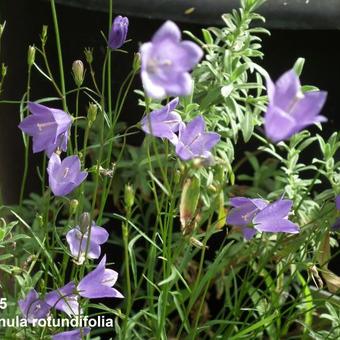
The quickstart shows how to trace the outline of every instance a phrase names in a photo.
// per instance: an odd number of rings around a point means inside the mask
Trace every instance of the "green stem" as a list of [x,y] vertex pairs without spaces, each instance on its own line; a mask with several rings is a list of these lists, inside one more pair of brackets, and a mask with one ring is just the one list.
[[[128,252],[129,236],[128,223],[124,221],[122,228],[123,235],[124,249],[124,257],[125,265],[124,263],[125,268],[126,292],[127,293],[126,300],[126,311],[123,325],[122,329],[123,339],[126,339],[127,334],[128,330],[127,328],[129,315],[131,311],[132,303],[131,285],[130,272],[129,254]],[[127,221],[128,219],[129,221],[131,212],[128,212],[127,217]]]
[[[75,128],[75,137],[74,135],[75,148],[74,152],[77,153],[78,153],[78,121],[76,121]],[[76,93],[76,102],[75,115],[75,119],[79,118],[78,117],[79,109],[79,95],[80,93],[79,86]]]
[[[29,138],[24,136],[26,140],[25,147],[24,169],[22,181],[20,194],[19,205],[22,206],[24,195],[26,184],[28,171],[29,155]],[[27,86],[27,90],[26,94],[27,98],[27,102],[29,102],[30,98],[30,92],[31,72],[31,66],[28,67]],[[27,116],[29,114],[29,110],[27,106],[26,112]]]
[[59,67],[60,78],[60,82],[62,95],[62,99],[63,107],[64,111],[67,111],[66,93],[65,86],[64,73],[63,62],[61,45],[60,38],[60,37],[57,14],[54,0],[50,0],[51,7],[54,26],[56,39],[57,51]]

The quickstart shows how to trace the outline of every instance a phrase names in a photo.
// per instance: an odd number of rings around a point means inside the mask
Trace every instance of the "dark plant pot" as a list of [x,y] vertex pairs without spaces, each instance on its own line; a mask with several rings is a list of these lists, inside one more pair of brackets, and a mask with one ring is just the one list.
[[[180,0],[176,1],[172,0],[114,0],[114,11],[121,14],[146,18],[161,19],[170,18],[174,21],[195,23],[206,25],[222,23],[220,18],[223,13],[229,13],[233,8],[238,8],[240,4],[240,0]],[[340,29],[340,0],[268,0],[261,8],[259,12],[267,19],[267,27],[281,29]],[[103,11],[107,11],[108,5],[108,0],[57,0],[58,3],[91,10]]]

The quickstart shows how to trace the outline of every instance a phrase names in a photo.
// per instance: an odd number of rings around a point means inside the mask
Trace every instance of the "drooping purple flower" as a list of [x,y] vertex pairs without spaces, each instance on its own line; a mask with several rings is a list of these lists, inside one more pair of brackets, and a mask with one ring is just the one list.
[[251,239],[255,235],[257,231],[255,228],[251,227],[254,216],[268,205],[268,202],[262,199],[253,199],[242,197],[234,197],[230,199],[230,203],[233,207],[230,211],[227,218],[227,224],[237,226],[239,226],[246,240]]
[[51,307],[64,312],[68,315],[71,316],[82,314],[82,310],[79,308],[78,295],[75,294],[76,290],[75,283],[71,281],[63,287],[46,294],[45,298],[45,302]]
[[288,220],[288,215],[291,209],[293,202],[287,199],[280,199],[270,204],[269,204],[259,212],[257,213],[253,219],[254,228],[261,232],[270,232],[299,233],[299,227],[294,223]]
[[183,160],[190,160],[196,157],[209,158],[211,157],[210,149],[220,140],[220,135],[216,133],[212,132],[205,132],[205,124],[204,120],[202,116],[198,116],[195,118],[185,126],[184,124],[180,125],[178,141],[176,145],[176,152],[179,157]]
[[99,298],[108,297],[123,298],[123,295],[117,290],[111,287],[116,283],[118,277],[118,273],[113,270],[105,268],[106,264],[106,255],[104,255],[102,259],[96,268],[85,276],[79,283],[77,287],[79,293],[82,297],[89,298]]
[[151,42],[145,43],[140,47],[141,57],[141,75],[144,89],[148,96],[157,99],[161,99],[167,96],[182,96],[189,95],[192,91],[192,80],[188,71],[193,69],[203,56],[203,51],[198,45],[190,41],[181,41],[181,33],[177,25],[171,21],[166,21],[153,36]]
[[144,132],[150,134],[157,137],[164,138],[168,139],[173,142],[177,140],[177,137],[174,133],[178,131],[179,127],[182,122],[180,115],[173,110],[177,107],[179,100],[177,96],[176,98],[172,100],[166,105],[159,109],[153,111],[147,116],[142,119],[141,123],[141,127]]
[[[335,223],[333,224],[332,229],[337,231],[340,230],[340,217],[337,217]],[[340,195],[337,195],[335,201],[336,208],[338,212],[338,215],[336,216],[339,216],[340,208]]]
[[69,231],[66,236],[67,241],[69,245],[72,255],[77,258],[85,258],[85,253],[87,248],[87,244],[89,241],[87,256],[88,258],[95,259],[99,258],[101,253],[101,249],[100,245],[105,243],[108,239],[109,235],[107,231],[103,228],[96,225],[93,220],[90,233],[90,239],[88,242],[89,228],[83,231],[79,226],[77,226]]
[[301,89],[301,85],[298,77],[294,70],[292,69],[282,75],[274,85],[270,78],[267,79],[267,89],[269,101],[268,107],[265,116],[265,134],[274,142],[278,142],[289,138],[309,125],[319,122],[323,122],[327,120],[324,116],[319,115],[327,96],[327,92],[321,91],[316,91],[303,93]]
[[340,195],[337,195],[335,200],[336,204],[336,208],[339,212],[340,210]]
[[71,331],[69,331],[58,333],[54,335],[53,334],[52,340],[82,340],[84,336],[85,336],[90,333],[91,328],[85,327],[80,329],[75,329]]
[[81,170],[81,164],[79,158],[76,156],[72,156],[66,157],[62,162],[60,158],[57,154],[53,153],[49,161],[47,171],[49,175],[49,185],[51,189],[55,196],[64,196],[71,192],[85,180],[87,176],[87,172]]
[[49,312],[51,307],[44,301],[40,299],[38,294],[35,290],[35,289],[30,290],[30,291],[25,298],[18,301],[19,309],[20,307],[21,312],[27,321],[28,322],[33,324],[34,320],[42,319],[46,318]]
[[33,152],[35,153],[40,152],[45,150],[49,158],[53,152],[58,148],[64,151],[67,149],[67,137],[68,131],[72,123],[72,119],[69,114],[61,110],[52,108],[33,102],[29,102],[28,105],[29,109],[32,114],[25,118],[19,125],[20,130],[33,137]]
[[127,35],[129,23],[129,21],[127,17],[123,17],[119,15],[119,16],[115,17],[109,35],[108,42],[108,46],[112,49],[117,49],[119,48],[125,43]]

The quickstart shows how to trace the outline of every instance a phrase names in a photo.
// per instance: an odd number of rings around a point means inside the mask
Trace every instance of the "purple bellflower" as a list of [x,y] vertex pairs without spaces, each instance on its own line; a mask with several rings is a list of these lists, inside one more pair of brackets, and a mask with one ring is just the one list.
[[106,264],[106,255],[104,255],[102,259],[96,268],[85,276],[79,283],[77,287],[80,296],[87,298],[99,298],[108,297],[123,298],[123,295],[117,290],[111,287],[116,283],[118,277],[118,273],[113,270],[105,268]]
[[294,70],[292,69],[282,75],[274,85],[270,78],[267,79],[267,89],[269,101],[268,107],[265,116],[265,132],[268,138],[274,142],[278,142],[289,138],[309,125],[319,122],[323,122],[327,120],[324,116],[319,115],[327,96],[327,92],[321,91],[316,91],[303,93],[301,89],[301,85],[298,77]]
[[339,212],[340,210],[340,195],[337,195],[335,200],[336,204],[336,208]]
[[129,21],[127,17],[123,17],[119,15],[114,19],[111,30],[110,31],[108,41],[108,46],[112,49],[117,49],[119,48],[125,43],[128,31]]
[[190,41],[181,41],[181,33],[177,25],[171,21],[166,21],[153,36],[151,42],[144,43],[140,48],[141,56],[141,76],[144,89],[149,97],[157,99],[161,99],[167,96],[182,96],[189,95],[192,91],[193,83],[190,74],[187,72],[194,68],[203,56],[203,51],[198,45]]
[[69,316],[74,316],[82,313],[82,311],[79,307],[78,299],[78,295],[75,295],[76,289],[74,282],[70,282],[61,288],[46,294],[45,298],[45,302],[51,307],[64,312]]
[[299,233],[299,227],[295,224],[288,220],[288,215],[291,209],[293,202],[287,199],[280,199],[268,205],[258,213],[257,213],[253,219],[254,228],[261,232],[270,232],[277,233],[275,232],[294,233]]
[[25,118],[19,125],[20,130],[33,137],[33,152],[35,153],[40,152],[45,150],[49,158],[55,150],[59,148],[65,152],[67,148],[68,131],[72,123],[72,119],[70,115],[63,111],[58,109],[54,109],[34,102],[29,102],[28,107],[32,114]]
[[179,114],[173,111],[177,106],[179,101],[178,97],[177,97],[161,108],[153,111],[148,115],[143,118],[141,122],[141,127],[144,132],[160,138],[166,138],[176,144],[177,137],[174,133],[178,131],[182,120]]
[[68,331],[55,334],[52,338],[52,340],[82,340],[84,336],[85,336],[90,333],[91,328],[85,327],[81,329],[75,329],[71,331]]
[[85,259],[85,253],[89,241],[87,256],[88,258],[95,259],[99,258],[101,253],[101,249],[100,245],[105,243],[108,239],[109,235],[107,231],[103,228],[96,225],[93,220],[90,233],[90,239],[88,242],[89,229],[82,231],[79,225],[72,229],[67,233],[66,238],[73,256],[79,259]]
[[49,175],[49,185],[52,191],[55,196],[64,196],[71,192],[85,180],[87,176],[87,172],[81,172],[81,166],[79,158],[76,156],[71,156],[67,157],[61,161],[60,157],[55,153],[53,153],[49,161],[47,171]]
[[[333,230],[339,231],[340,229],[340,217],[337,217],[335,222],[332,227]],[[340,195],[337,195],[335,201],[336,208],[338,212],[338,215],[336,216],[339,216],[340,210]]]
[[32,323],[34,322],[34,320],[42,319],[46,318],[51,308],[45,301],[39,299],[39,296],[37,292],[33,289],[26,295],[25,299],[23,299],[18,301],[19,306],[22,313],[25,318],[26,318],[27,322]]
[[186,125],[182,124],[179,129],[179,134],[178,141],[176,144],[176,152],[179,157],[183,160],[189,160],[197,157],[206,158],[210,158],[211,156],[210,150],[220,139],[220,135],[216,133],[212,132],[205,132],[205,124],[204,120],[202,116],[198,116]]
[[258,231],[254,228],[249,227],[252,223],[252,221],[256,214],[267,206],[269,204],[265,200],[261,199],[253,199],[242,197],[234,197],[230,199],[230,204],[234,207],[230,211],[227,218],[227,224],[232,225],[239,226],[246,240],[250,240],[256,233]]

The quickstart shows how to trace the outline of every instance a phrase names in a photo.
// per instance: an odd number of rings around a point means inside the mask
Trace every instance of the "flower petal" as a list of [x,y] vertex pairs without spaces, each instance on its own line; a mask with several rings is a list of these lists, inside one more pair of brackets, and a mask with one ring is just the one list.
[[275,232],[294,233],[299,233],[299,228],[297,225],[290,221],[286,219],[276,219],[278,220],[270,219],[272,220],[267,220],[263,221],[259,224],[256,224],[255,227],[258,231],[263,232],[272,232],[277,233]]
[[283,74],[277,81],[275,84],[274,102],[271,103],[283,110],[286,111],[294,100],[295,100],[300,90],[301,85],[298,77],[295,71],[292,69]]
[[293,203],[291,200],[284,199],[280,199],[270,204],[269,204],[254,217],[253,222],[255,224],[264,223],[267,221],[275,221],[279,219],[282,219],[288,216],[288,215]]
[[266,136],[274,142],[278,142],[287,139],[295,133],[296,123],[294,119],[289,115],[284,112],[278,107],[270,105],[267,109],[265,116],[265,130]]
[[181,33],[177,25],[172,21],[168,20],[161,26],[153,36],[152,38],[152,42],[154,43],[158,43],[168,39],[176,42],[180,41],[181,37]]

